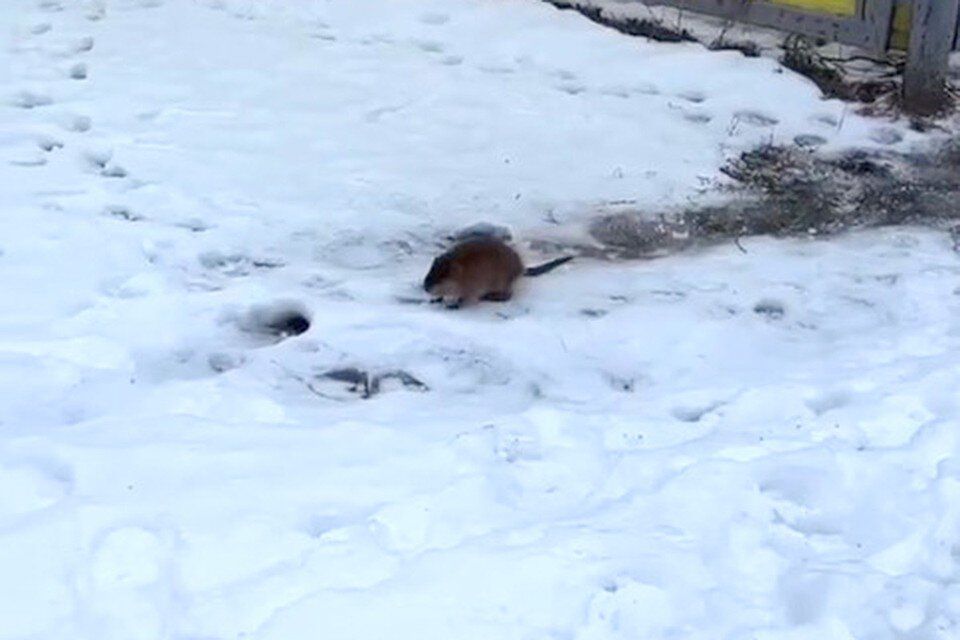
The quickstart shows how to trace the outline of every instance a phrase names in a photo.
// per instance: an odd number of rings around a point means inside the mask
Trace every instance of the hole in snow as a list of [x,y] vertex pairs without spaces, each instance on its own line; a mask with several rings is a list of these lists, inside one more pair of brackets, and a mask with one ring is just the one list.
[[785,307],[782,303],[776,300],[766,299],[757,302],[752,309],[756,314],[765,316],[772,320],[777,320],[782,319],[786,312]]
[[253,307],[237,321],[238,327],[245,332],[262,336],[266,336],[280,340],[305,333],[310,327],[311,323],[310,315],[304,306],[296,302],[287,301]]

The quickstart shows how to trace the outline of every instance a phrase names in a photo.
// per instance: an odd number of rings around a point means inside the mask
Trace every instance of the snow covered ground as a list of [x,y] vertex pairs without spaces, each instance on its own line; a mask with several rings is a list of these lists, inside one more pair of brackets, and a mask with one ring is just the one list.
[[[0,23],[0,637],[6,640],[446,639],[591,640],[658,638],[753,640],[960,638],[960,260],[945,235],[918,229],[890,229],[823,241],[760,239],[650,262],[606,263],[584,259],[524,285],[513,302],[450,312],[420,302],[418,283],[449,232],[481,220],[507,225],[520,240],[585,241],[584,226],[603,204],[627,198],[652,211],[683,205],[717,177],[723,158],[762,142],[814,135],[825,148],[908,146],[922,139],[899,124],[863,119],[771,61],[630,39],[533,0],[4,0]],[[377,375],[405,371],[427,389],[387,377],[371,399],[318,373],[350,366]],[[278,342],[259,331],[265,317],[291,307],[305,309],[314,321],[308,333]]]

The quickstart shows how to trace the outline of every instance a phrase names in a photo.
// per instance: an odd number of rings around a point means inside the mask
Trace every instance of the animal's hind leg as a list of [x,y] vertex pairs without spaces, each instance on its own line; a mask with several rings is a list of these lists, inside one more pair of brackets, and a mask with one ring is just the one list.
[[508,290],[504,291],[490,292],[484,295],[481,299],[487,301],[500,302],[504,302],[509,301],[512,297],[512,292]]

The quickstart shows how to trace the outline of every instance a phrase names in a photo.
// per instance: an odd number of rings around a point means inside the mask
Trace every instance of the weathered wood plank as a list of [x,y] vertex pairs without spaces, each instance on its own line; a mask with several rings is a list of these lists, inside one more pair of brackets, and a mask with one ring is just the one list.
[[724,18],[792,32],[808,36],[870,49],[874,49],[876,38],[874,27],[858,16],[847,17],[809,12],[761,1],[747,0],[636,0],[644,4],[654,6],[659,5],[672,7]]
[[880,54],[885,52],[889,46],[895,11],[896,0],[866,0],[862,14],[864,20],[872,31],[872,41],[866,48],[874,53]]
[[960,0],[914,0],[907,65],[904,74],[904,107],[915,114],[928,115],[936,113],[945,107],[948,101],[947,81],[949,54],[953,46],[958,12],[960,8]]

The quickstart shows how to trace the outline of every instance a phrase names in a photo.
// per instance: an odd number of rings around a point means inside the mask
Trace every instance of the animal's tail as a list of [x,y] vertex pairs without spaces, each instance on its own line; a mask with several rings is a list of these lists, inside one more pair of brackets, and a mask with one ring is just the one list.
[[574,256],[567,256],[558,258],[537,266],[531,267],[525,269],[524,275],[530,277],[538,276],[546,273],[567,262],[571,261]]

